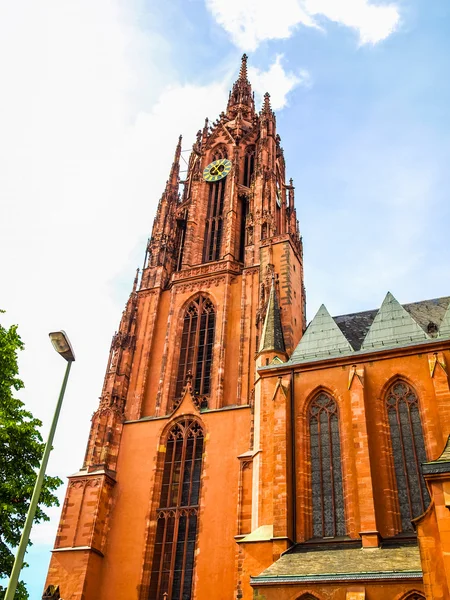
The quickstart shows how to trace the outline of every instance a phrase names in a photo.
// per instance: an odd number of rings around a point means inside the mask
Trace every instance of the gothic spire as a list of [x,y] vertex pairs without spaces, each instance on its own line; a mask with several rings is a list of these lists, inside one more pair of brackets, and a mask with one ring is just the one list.
[[285,353],[286,351],[282,327],[281,320],[280,310],[276,293],[274,277],[272,277],[272,282],[265,318],[259,349],[259,352],[269,351]]
[[233,85],[228,102],[227,109],[227,114],[233,118],[239,111],[243,113],[247,116],[251,116],[254,112],[254,101],[251,86],[247,77],[247,56],[245,53],[241,59],[241,65],[238,79],[237,79]]

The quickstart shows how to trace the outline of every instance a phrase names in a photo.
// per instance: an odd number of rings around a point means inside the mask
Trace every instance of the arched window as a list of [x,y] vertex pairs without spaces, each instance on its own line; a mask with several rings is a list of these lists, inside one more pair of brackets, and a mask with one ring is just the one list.
[[166,447],[160,503],[157,512],[157,528],[152,567],[149,600],[191,600],[199,504],[200,484],[204,437],[202,428],[198,422],[189,417],[175,425],[169,432]]
[[389,389],[386,396],[386,404],[390,431],[399,504],[402,526],[402,531],[413,531],[411,520],[423,513],[429,502],[429,497],[421,470],[421,463],[427,461],[418,403],[418,398],[411,386],[402,381],[397,381]]
[[[221,256],[221,251],[223,228],[223,218],[225,191],[227,176],[219,181],[208,183],[208,204],[205,228],[203,255],[203,262],[207,262],[220,260]],[[223,148],[218,148],[212,156],[212,161],[218,160],[222,158],[227,158],[226,150]]]
[[177,399],[181,397],[189,372],[192,376],[193,393],[200,395],[209,395],[215,327],[215,307],[209,298],[201,295],[190,303],[185,312],[184,319],[175,395]]
[[311,403],[309,410],[310,443],[311,451],[312,508],[313,520],[313,537],[318,538],[342,536],[346,534],[341,463],[340,441],[337,403],[326,392],[320,392]]
[[250,187],[252,176],[254,171],[255,153],[255,146],[249,146],[245,152],[244,162],[243,179],[243,185],[249,187]]

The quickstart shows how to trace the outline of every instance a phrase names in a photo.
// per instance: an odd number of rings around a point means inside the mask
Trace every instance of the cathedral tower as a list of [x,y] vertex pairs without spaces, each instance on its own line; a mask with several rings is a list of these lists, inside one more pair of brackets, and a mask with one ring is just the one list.
[[[259,456],[260,410],[255,405],[256,366],[285,360],[294,350],[306,326],[301,242],[294,204],[294,185],[286,176],[285,161],[268,92],[258,113],[247,74],[247,58],[244,54],[238,79],[233,85],[225,111],[210,125],[208,118],[194,141],[185,180],[180,181],[181,136],[177,145],[169,176],[158,206],[141,276],[136,277],[117,332],[113,337],[100,403],[94,415],[82,470],[70,477],[46,586],[59,586],[62,599],[164,600],[242,597],[236,540],[264,525],[265,509],[254,508],[260,485],[259,474],[263,464]],[[288,540],[287,529],[280,526],[279,537]]]

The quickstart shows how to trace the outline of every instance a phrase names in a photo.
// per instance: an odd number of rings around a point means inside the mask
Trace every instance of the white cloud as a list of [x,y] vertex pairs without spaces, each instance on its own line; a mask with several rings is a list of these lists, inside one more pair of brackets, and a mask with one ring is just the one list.
[[292,89],[298,85],[311,86],[311,80],[309,74],[306,70],[300,70],[297,74],[285,71],[281,63],[283,55],[277,55],[275,62],[265,71],[253,67],[249,67],[249,78],[259,100],[261,100],[265,92],[269,92],[271,96],[271,105],[274,110],[281,110],[287,103],[287,96]]
[[360,44],[375,44],[385,39],[395,31],[398,26],[400,18],[398,7],[394,4],[383,4],[370,2],[369,0],[345,0],[341,1],[331,0],[304,0],[304,8],[311,17],[318,17],[322,16],[336,23],[353,29],[357,31],[359,35]]
[[[92,413],[97,407],[112,334],[116,328],[137,267],[143,262],[146,239],[151,232],[154,211],[168,175],[179,133],[183,133],[187,149],[207,116],[215,117],[225,108],[229,81],[200,86],[178,84],[169,56],[167,42],[156,32],[139,30],[139,1],[127,4],[127,13],[119,9],[123,4],[115,0],[82,1],[74,3],[69,0],[26,1],[0,4],[0,79],[3,89],[0,98],[0,197],[3,203],[0,230],[0,255],[1,307],[8,312],[1,317],[2,324],[17,323],[27,348],[20,356],[20,374],[27,385],[21,396],[33,413],[44,421],[44,433],[48,430],[65,365],[50,346],[48,332],[62,327],[68,332],[78,357],[71,374],[48,471],[62,477],[78,470],[82,463]],[[32,537],[37,543],[53,542],[60,510],[51,509],[52,521],[33,529]],[[64,486],[58,491],[61,499],[66,491]]]
[[265,40],[289,38],[300,24],[307,27],[322,28],[318,19],[323,17],[336,23],[353,29],[358,33],[360,44],[375,44],[387,38],[398,26],[400,18],[399,10],[396,4],[375,3],[368,0],[277,0],[276,10],[270,9],[258,0],[230,0],[225,3],[220,0],[205,0],[208,8],[217,22],[229,33],[234,44],[243,49],[253,51]]
[[263,41],[271,39],[284,39],[290,37],[294,28],[299,24],[311,27],[315,26],[314,21],[301,6],[298,0],[278,0],[276,6],[266,5],[260,0],[229,0],[225,3],[221,0],[206,0],[206,5],[216,20],[230,35],[233,41],[238,47],[253,52]]

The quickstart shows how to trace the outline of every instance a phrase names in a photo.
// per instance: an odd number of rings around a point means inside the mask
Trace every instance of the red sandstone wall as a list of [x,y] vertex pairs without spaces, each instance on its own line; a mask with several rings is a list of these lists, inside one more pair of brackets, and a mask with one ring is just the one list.
[[[159,446],[163,430],[168,424],[167,418],[125,425],[122,440],[118,466],[118,477],[110,529],[103,562],[103,576],[98,600],[127,600],[144,597],[150,574],[152,538],[146,539],[158,500],[158,494],[153,493]],[[237,456],[249,448],[250,412],[248,408],[202,414],[200,419],[205,425],[206,434],[201,497],[200,522],[195,577],[195,598],[208,598],[213,589],[221,590],[222,598],[232,598],[235,581],[235,549],[234,536],[237,532],[237,519],[239,464]]]

